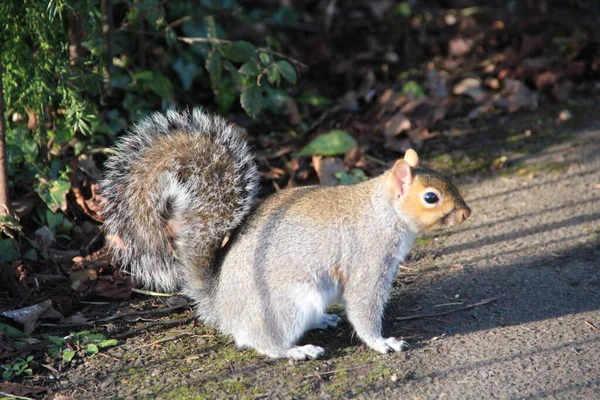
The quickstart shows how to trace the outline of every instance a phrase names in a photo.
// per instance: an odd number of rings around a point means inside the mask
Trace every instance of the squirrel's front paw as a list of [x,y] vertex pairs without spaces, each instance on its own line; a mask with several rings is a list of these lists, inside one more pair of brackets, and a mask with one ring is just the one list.
[[286,357],[291,359],[298,360],[315,359],[319,357],[324,354],[324,350],[322,347],[311,345],[305,345],[303,346],[295,346],[290,349],[286,351]]
[[409,344],[405,341],[396,339],[397,338],[391,337],[384,340],[385,345],[390,349],[396,352],[399,352],[405,350],[409,348]]
[[372,343],[367,343],[370,347],[379,352],[385,354],[391,351],[398,352],[405,350],[409,347],[408,343],[402,340],[399,340],[393,337],[385,339],[381,338],[381,339],[370,342]]

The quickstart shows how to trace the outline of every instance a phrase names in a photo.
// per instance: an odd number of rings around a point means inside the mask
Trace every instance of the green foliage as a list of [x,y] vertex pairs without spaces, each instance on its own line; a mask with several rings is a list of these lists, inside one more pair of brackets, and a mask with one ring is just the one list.
[[364,171],[358,168],[353,168],[348,172],[342,171],[335,173],[335,177],[339,180],[341,184],[345,185],[359,183],[368,180],[368,178]]
[[[73,333],[65,338],[48,335],[45,338],[48,343],[47,350],[52,357],[57,357],[60,353],[64,362],[71,362],[77,354],[78,350],[85,350],[85,353],[89,355],[95,355],[102,349],[115,346],[118,344],[118,340],[114,339],[107,339],[105,335],[97,333],[91,333],[88,331],[80,331],[82,332]],[[69,348],[65,347],[69,344]]]
[[401,93],[404,94],[408,94],[412,95],[415,99],[419,99],[425,96],[425,92],[423,88],[416,82],[411,80],[406,83],[403,87]]
[[4,262],[16,260],[19,256],[19,253],[13,240],[11,239],[0,239],[0,264]]
[[245,112],[254,118],[260,113],[268,102],[263,99],[273,93],[270,89],[280,86],[282,82],[282,78],[289,83],[295,84],[297,80],[297,73],[293,66],[286,60],[277,60],[274,52],[269,48],[265,49],[256,47],[251,43],[244,41],[231,42],[218,38],[218,27],[212,17],[208,17],[206,21],[207,29],[207,36],[194,38],[201,42],[202,48],[206,50],[206,42],[209,46],[206,58],[205,65],[216,100],[221,112],[227,112],[232,105],[236,93],[240,93],[240,103]]
[[333,130],[325,134],[321,135],[312,140],[309,144],[296,154],[298,156],[310,156],[314,155],[331,156],[344,154],[352,148],[357,146],[356,140],[348,133],[342,130]]
[[28,356],[25,360],[21,357],[15,357],[13,364],[3,364],[2,366],[4,370],[2,374],[2,379],[9,379],[14,376],[26,375],[30,376],[33,372],[29,365],[29,363],[33,360],[33,356]]
[[5,323],[0,323],[0,331],[4,331],[4,335],[5,333],[9,338],[13,339],[17,339],[28,338],[29,336],[18,329],[13,327],[12,326]]
[[[9,164],[9,179],[14,189],[36,190],[51,211],[66,210],[66,195],[71,187],[66,174],[70,171],[64,151],[72,151],[72,146],[79,136],[88,137],[98,120],[97,111],[91,106],[90,99],[96,99],[100,95],[102,55],[98,50],[101,46],[100,17],[96,2],[91,0],[40,1],[36,0],[7,0],[0,3],[0,42],[2,46],[0,61],[3,65],[4,98],[7,114],[7,156]],[[71,57],[69,51],[69,36],[68,31],[70,20],[79,21],[85,34],[81,41],[81,50],[78,57]],[[85,146],[78,145],[80,152]]]
[[[298,23],[298,16],[292,8],[282,8],[274,11],[258,8],[247,12],[236,0],[199,2],[146,0],[114,2],[112,20],[117,24],[111,32],[109,66],[105,60],[107,47],[102,32],[100,3],[96,0],[2,0],[0,4],[0,61],[4,67],[3,80],[7,125],[7,149],[10,189],[17,197],[26,192],[36,191],[51,214],[37,211],[37,223],[47,223],[55,233],[68,234],[68,222],[62,213],[68,212],[67,196],[71,190],[70,163],[73,157],[111,144],[115,136],[125,130],[127,126],[154,111],[211,101],[219,112],[225,114],[238,106],[255,119],[263,111],[278,113],[283,111],[289,95],[280,88],[297,83],[298,76],[294,65],[283,55],[276,39],[267,36],[262,44],[228,39],[228,34],[243,25],[270,19],[275,24]],[[14,242],[2,242],[2,259],[11,259],[16,256]],[[9,224],[0,220],[0,230],[6,233]],[[75,27],[81,28],[81,35],[72,36]]]

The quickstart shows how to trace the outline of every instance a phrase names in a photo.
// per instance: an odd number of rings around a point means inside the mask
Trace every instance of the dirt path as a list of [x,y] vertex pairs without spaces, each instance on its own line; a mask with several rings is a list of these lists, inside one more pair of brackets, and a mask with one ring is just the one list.
[[[90,357],[84,364],[72,369],[60,378],[64,393],[84,398],[197,398],[214,397],[335,398],[351,396],[402,399],[563,398],[600,398],[600,225],[600,123],[593,123],[569,140],[522,159],[520,173],[469,182],[462,187],[474,213],[469,221],[454,231],[421,240],[408,265],[412,270],[403,270],[386,317],[386,334],[405,337],[414,347],[402,354],[378,355],[361,345],[347,324],[328,332],[311,331],[303,341],[328,347],[329,351],[325,359],[293,364],[283,360],[267,360],[250,351],[237,351],[225,337],[217,335],[198,324],[138,335],[106,353],[111,357]],[[436,313],[459,307],[448,303],[471,304],[487,298],[497,298],[496,302],[435,318],[398,321],[394,317]],[[146,346],[158,339],[184,335],[156,346]]]

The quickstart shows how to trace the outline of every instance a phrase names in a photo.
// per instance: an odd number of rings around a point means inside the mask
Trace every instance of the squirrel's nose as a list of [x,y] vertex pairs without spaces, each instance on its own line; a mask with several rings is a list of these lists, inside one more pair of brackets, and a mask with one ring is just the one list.
[[458,217],[458,221],[461,222],[465,221],[471,214],[471,209],[468,207],[464,207],[466,208],[461,208],[457,210]]

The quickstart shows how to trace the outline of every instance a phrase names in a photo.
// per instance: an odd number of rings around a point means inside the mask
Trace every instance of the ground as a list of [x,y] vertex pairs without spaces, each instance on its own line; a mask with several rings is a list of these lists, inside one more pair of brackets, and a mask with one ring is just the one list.
[[[347,322],[329,331],[311,331],[301,341],[327,347],[324,359],[302,362],[268,359],[248,350],[238,351],[229,339],[197,323],[143,332],[125,340],[102,355],[85,358],[84,362],[60,375],[57,394],[83,398],[158,398],[162,399],[239,398],[338,398],[342,397],[412,399],[549,398],[600,398],[600,147],[600,121],[589,111],[576,130],[557,125],[548,133],[521,134],[517,115],[496,121],[496,128],[508,123],[516,133],[503,141],[469,137],[480,144],[472,153],[461,151],[442,157],[431,156],[430,165],[451,165],[453,160],[503,152],[508,155],[501,174],[462,173],[456,165],[459,186],[474,213],[466,223],[450,231],[421,237],[399,275],[385,318],[385,335],[401,337],[413,345],[406,353],[378,355],[360,343]],[[441,313],[488,299],[494,301],[436,317],[423,317],[402,321],[398,317]],[[131,305],[106,305],[106,314]],[[145,305],[161,301],[141,296],[138,302]],[[179,319],[190,314],[169,316]],[[343,316],[343,309],[333,309]]]

